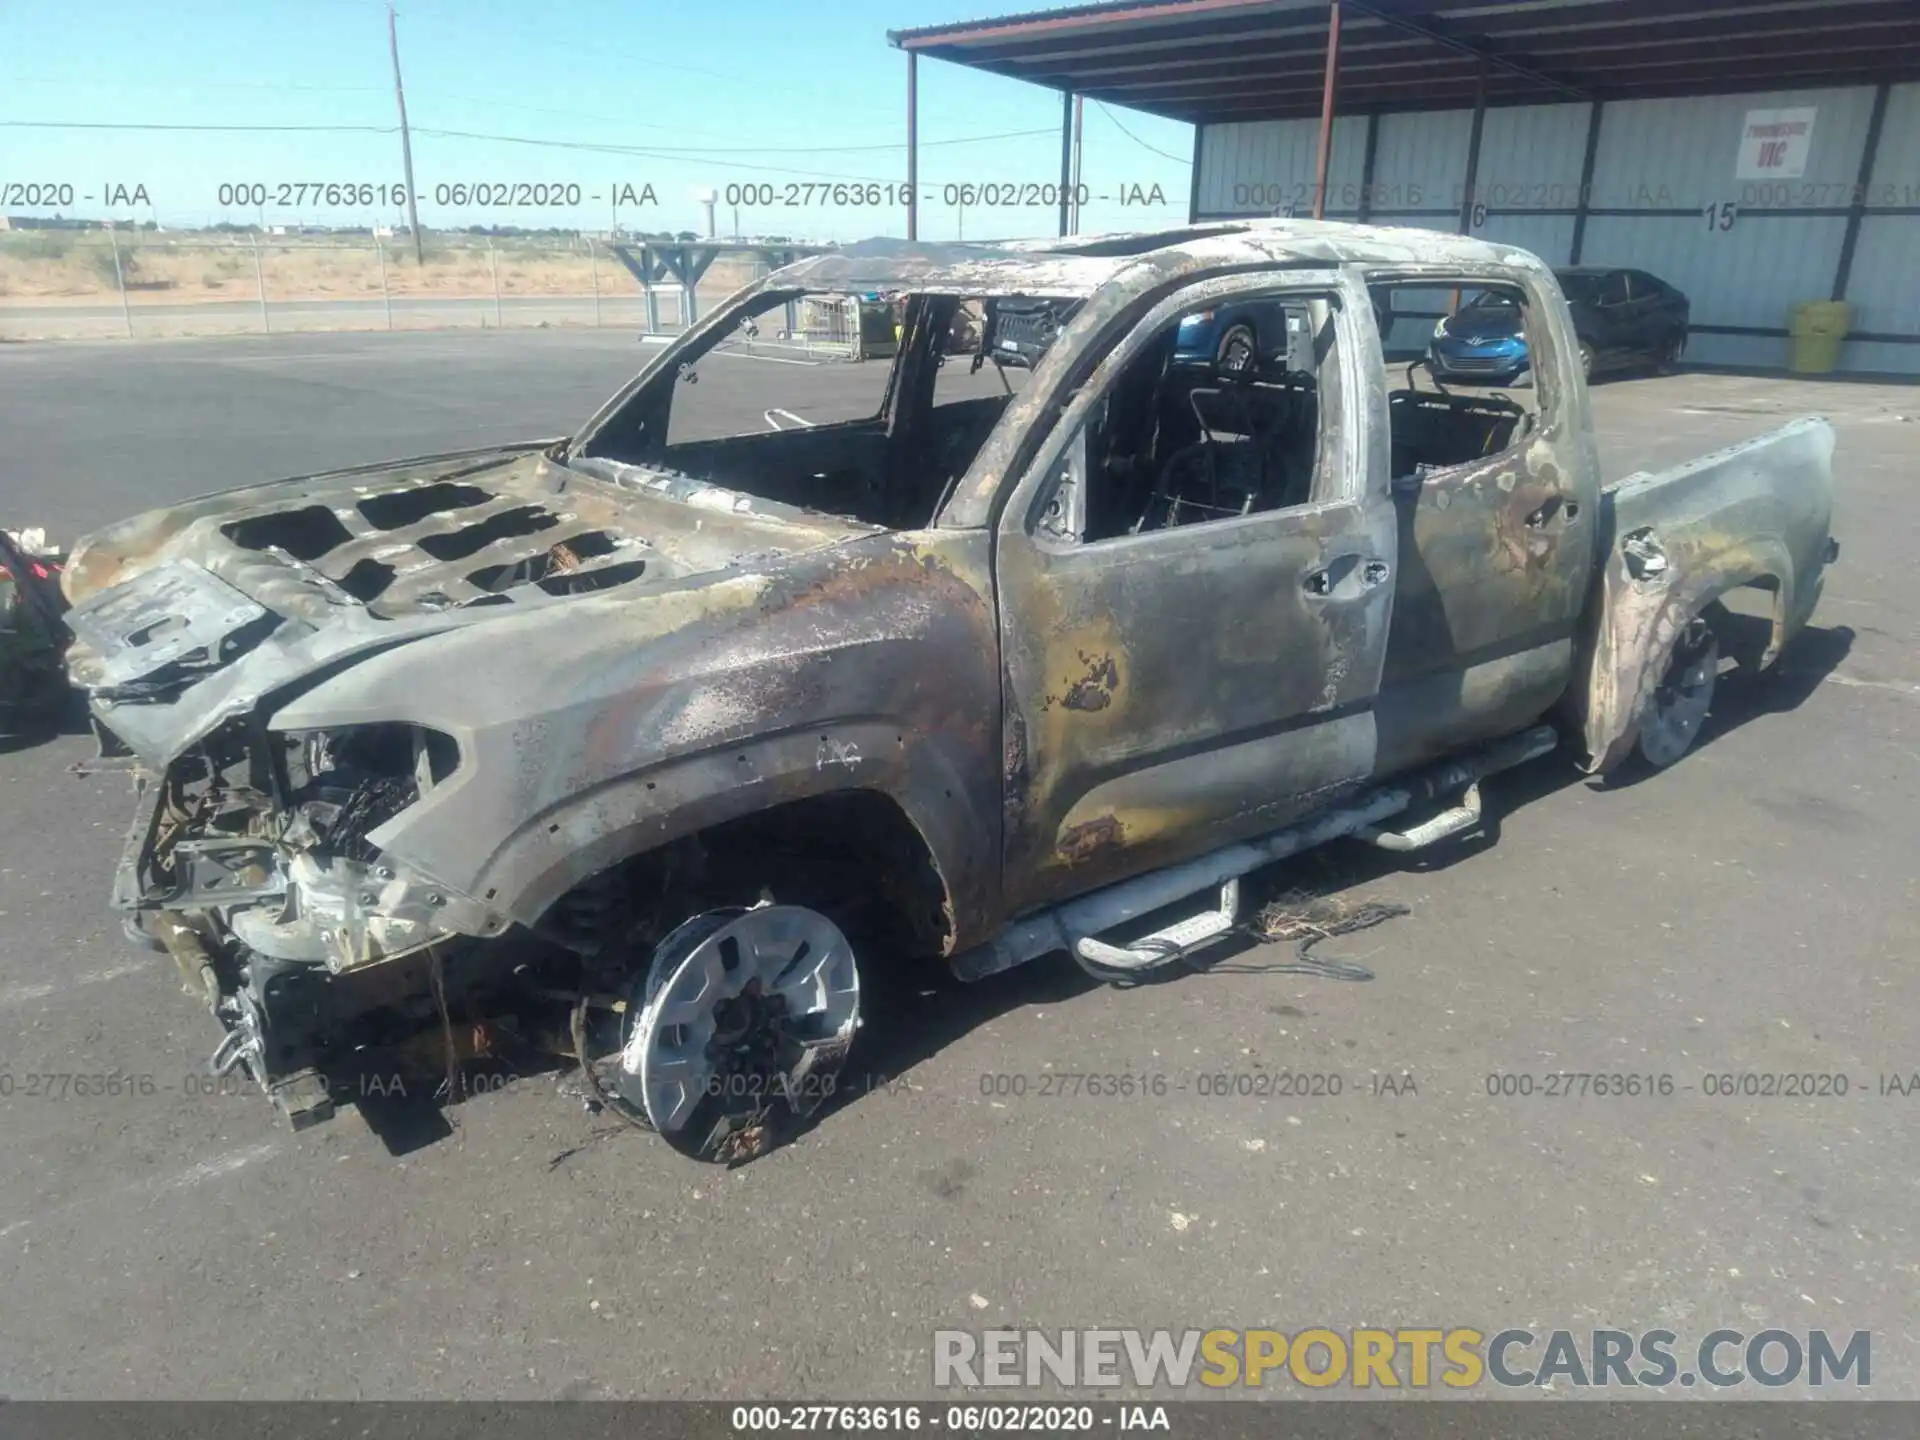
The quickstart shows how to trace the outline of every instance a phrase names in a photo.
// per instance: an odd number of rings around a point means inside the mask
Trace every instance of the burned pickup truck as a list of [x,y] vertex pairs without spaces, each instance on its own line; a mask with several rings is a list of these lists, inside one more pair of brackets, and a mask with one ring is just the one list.
[[[1476,826],[1482,776],[1567,745],[1593,770],[1673,764],[1699,733],[1723,659],[1720,597],[1739,586],[1769,592],[1771,642],[1727,659],[1769,665],[1813,611],[1831,549],[1831,428],[1809,419],[1671,471],[1603,486],[1574,332],[1550,269],[1522,250],[1425,231],[1263,221],[1039,246],[867,246],[811,258],[748,287],[669,346],[574,436],[252,486],[127,520],[84,541],[66,567],[72,668],[106,746],[132,755],[139,797],[114,896],[225,1027],[215,1066],[248,1071],[296,1124],[331,1114],[343,1070],[365,1056],[419,1054],[440,1065],[513,1038],[577,1059],[596,1094],[692,1155],[737,1160],[772,1144],[831,1094],[860,1020],[862,976],[931,959],[972,980],[1059,951],[1100,978],[1130,979],[1178,961],[1233,929],[1240,876],[1339,836],[1410,851]],[[1524,317],[1531,385],[1454,391],[1386,360],[1394,315],[1419,329],[1419,294],[1509,295]],[[792,365],[760,339],[808,297],[868,293],[900,303],[901,342],[891,363]],[[1043,353],[997,363],[999,318],[1057,316]],[[1251,348],[1183,343],[1207,318],[1260,311]]]

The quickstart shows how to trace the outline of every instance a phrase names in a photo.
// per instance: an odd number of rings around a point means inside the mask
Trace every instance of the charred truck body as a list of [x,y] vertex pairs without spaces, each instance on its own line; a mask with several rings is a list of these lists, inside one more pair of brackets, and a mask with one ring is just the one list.
[[[1740,585],[1772,592],[1771,661],[1812,612],[1829,559],[1831,429],[1813,419],[1668,473],[1602,486],[1570,317],[1550,271],[1527,252],[1432,232],[1263,221],[1027,248],[870,246],[806,260],[750,287],[667,348],[573,438],[258,485],[132,519],[87,539],[67,566],[73,670],[106,742],[134,756],[141,793],[114,894],[226,1027],[216,1064],[247,1069],[297,1122],[329,1113],[331,1080],[356,1058],[426,1047],[438,1063],[512,1035],[578,1055],[595,1090],[693,1154],[752,1155],[829,1094],[858,1022],[861,972],[937,957],[972,979],[1057,949],[1100,976],[1134,975],[1213,941],[1232,926],[1240,874],[1342,834],[1408,850],[1473,826],[1481,776],[1568,741],[1596,768],[1677,760],[1703,720],[1721,660],[1717,597]],[[1377,322],[1401,287],[1504,292],[1523,309],[1534,382],[1524,390],[1450,393],[1386,369]],[[887,366],[751,365],[757,317],[811,295],[868,293],[903,305],[900,354]],[[1177,359],[1188,317],[1268,306],[1279,345],[1220,367]]]

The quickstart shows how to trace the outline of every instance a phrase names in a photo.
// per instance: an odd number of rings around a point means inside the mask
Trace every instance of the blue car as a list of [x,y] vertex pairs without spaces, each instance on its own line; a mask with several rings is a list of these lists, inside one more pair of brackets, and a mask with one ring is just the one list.
[[1528,349],[1520,306],[1511,298],[1496,292],[1486,292],[1476,295],[1459,310],[1437,322],[1429,347],[1429,367],[1436,378],[1491,384],[1510,384],[1528,365]]
[[1289,356],[1292,335],[1304,334],[1304,313],[1296,309],[1291,311],[1277,300],[1242,302],[1188,314],[1179,322],[1174,360],[1182,366],[1205,366],[1230,375],[1257,374],[1263,365]]

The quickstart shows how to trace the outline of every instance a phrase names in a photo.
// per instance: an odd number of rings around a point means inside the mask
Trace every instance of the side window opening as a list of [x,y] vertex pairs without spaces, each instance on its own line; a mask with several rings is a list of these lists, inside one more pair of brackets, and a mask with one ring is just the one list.
[[1236,296],[1194,309],[1162,325],[1109,381],[1069,449],[1069,458],[1043,506],[1040,529],[1061,539],[1088,543],[1293,508],[1323,497],[1321,375],[1336,376],[1334,298],[1293,293],[1282,296]]
[[[1432,282],[1410,283],[1376,282],[1372,287],[1375,311],[1397,317],[1400,343],[1387,346],[1387,383],[1391,432],[1391,474],[1397,480],[1415,480],[1497,456],[1523,441],[1537,427],[1538,409],[1529,339],[1531,316],[1526,294],[1517,284],[1467,279],[1454,288],[1436,290]],[[1434,321],[1424,350],[1410,354],[1404,339],[1409,320]]]

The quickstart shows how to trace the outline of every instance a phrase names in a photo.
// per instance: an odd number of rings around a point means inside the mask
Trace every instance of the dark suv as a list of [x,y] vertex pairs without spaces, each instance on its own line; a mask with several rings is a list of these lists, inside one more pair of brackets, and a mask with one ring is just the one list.
[[[1686,346],[1690,307],[1687,297],[1669,284],[1641,270],[1570,266],[1555,271],[1573,314],[1583,368],[1589,377],[1604,370],[1646,365],[1663,370],[1677,364]],[[1528,366],[1529,359],[1522,312],[1513,297],[1503,292],[1480,292],[1453,314],[1440,319],[1429,346],[1429,363],[1437,378],[1507,384]]]

